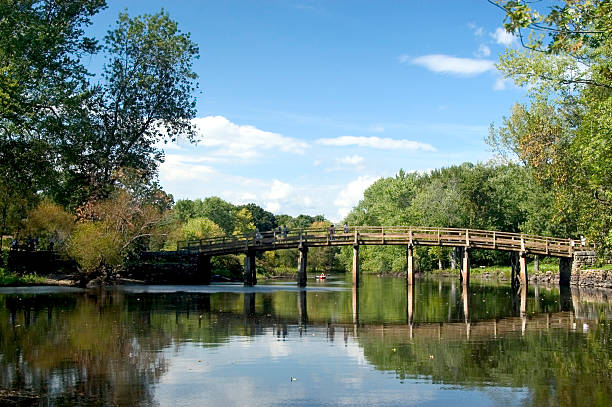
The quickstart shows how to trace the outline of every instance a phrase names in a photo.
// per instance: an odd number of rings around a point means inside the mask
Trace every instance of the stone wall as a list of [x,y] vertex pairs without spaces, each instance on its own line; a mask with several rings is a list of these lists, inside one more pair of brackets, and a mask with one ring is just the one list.
[[[592,251],[575,251],[571,269],[571,274],[570,285],[584,287],[591,287],[612,288],[612,270],[600,270],[593,267],[597,260],[596,252]],[[558,284],[560,277],[558,272],[549,272],[529,275],[529,280],[533,283]]]

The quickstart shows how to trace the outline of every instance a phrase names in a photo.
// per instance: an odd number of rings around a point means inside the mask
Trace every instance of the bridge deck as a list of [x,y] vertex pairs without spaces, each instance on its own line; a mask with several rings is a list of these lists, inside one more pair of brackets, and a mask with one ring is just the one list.
[[284,234],[278,231],[261,233],[259,240],[254,234],[240,238],[236,237],[222,237],[178,242],[177,250],[212,255],[238,254],[250,251],[264,251],[305,247],[345,246],[350,245],[408,245],[462,247],[508,251],[571,258],[575,250],[593,250],[593,244],[583,245],[580,240],[569,239],[495,231],[451,228],[395,226],[391,227],[381,227],[360,226],[350,227],[347,233],[339,227],[337,233],[331,234],[329,229],[304,229]]

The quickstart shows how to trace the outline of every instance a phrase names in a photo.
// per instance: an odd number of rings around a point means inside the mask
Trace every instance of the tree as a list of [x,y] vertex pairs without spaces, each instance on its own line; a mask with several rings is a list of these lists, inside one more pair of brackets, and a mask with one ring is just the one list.
[[47,249],[53,243],[53,250],[62,249],[64,245],[68,240],[75,226],[75,217],[64,210],[64,208],[48,200],[43,200],[33,209],[28,214],[26,226],[26,230],[29,235],[45,239]]
[[258,205],[253,203],[249,203],[249,204],[238,206],[238,210],[245,208],[251,213],[255,227],[261,231],[268,231],[273,229],[277,227],[278,225],[275,217],[272,213],[265,210]]
[[[80,180],[88,184],[82,186],[84,194],[107,196],[110,187],[116,183],[119,168],[132,168],[138,170],[144,184],[155,178],[158,164],[163,158],[163,153],[156,145],[160,142],[175,141],[178,137],[194,142],[196,131],[191,121],[195,116],[195,98],[193,94],[197,87],[197,76],[192,69],[194,59],[198,57],[198,48],[190,39],[189,35],[181,32],[176,24],[164,11],[154,15],[145,15],[131,18],[125,13],[120,14],[115,28],[109,31],[104,40],[104,49],[107,55],[102,83],[91,88],[94,94],[89,109],[90,121],[82,134],[73,133],[63,139],[60,148],[62,156],[65,160],[63,170],[71,174],[71,185]],[[74,159],[80,154],[83,159]]]
[[246,235],[250,235],[254,232],[256,228],[253,222],[253,218],[251,214],[247,208],[242,208],[235,213],[234,220],[234,228],[233,235],[241,238]]
[[[566,231],[574,235],[585,234],[599,242],[601,247],[612,246],[612,120],[609,115],[612,103],[612,2],[600,0],[584,1],[555,1],[548,13],[535,9],[537,5],[522,1],[499,1],[498,5],[506,11],[506,29],[520,36],[525,47],[521,50],[509,49],[500,59],[499,68],[519,85],[528,87],[531,104],[516,106],[500,128],[492,131],[492,144],[515,152],[540,180],[541,184],[550,187],[554,193],[557,220],[564,223]],[[531,33],[528,41],[525,29]]]
[[18,222],[38,200],[38,191],[49,192],[57,182],[58,159],[54,147],[70,128],[74,128],[81,119],[84,111],[84,103],[91,95],[88,85],[88,75],[80,60],[83,56],[98,51],[98,46],[95,40],[84,35],[84,28],[91,23],[91,17],[105,7],[105,0],[77,0],[73,1],[43,0],[12,0],[0,2],[0,205],[2,233],[18,228]]

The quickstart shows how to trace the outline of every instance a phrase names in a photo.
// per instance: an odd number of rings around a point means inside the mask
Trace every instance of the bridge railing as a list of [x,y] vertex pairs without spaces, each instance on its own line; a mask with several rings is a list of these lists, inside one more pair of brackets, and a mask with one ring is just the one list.
[[300,243],[313,246],[334,245],[345,245],[351,242],[359,244],[408,244],[437,246],[461,246],[512,251],[526,251],[555,256],[570,256],[574,250],[592,250],[595,245],[579,240],[565,239],[526,234],[473,229],[408,226],[353,226],[346,228],[339,226],[333,231],[329,228],[313,228],[294,230],[276,230],[257,233],[253,232],[242,236],[216,236],[202,239],[177,242],[178,251],[239,252],[260,248],[264,249],[297,247]]

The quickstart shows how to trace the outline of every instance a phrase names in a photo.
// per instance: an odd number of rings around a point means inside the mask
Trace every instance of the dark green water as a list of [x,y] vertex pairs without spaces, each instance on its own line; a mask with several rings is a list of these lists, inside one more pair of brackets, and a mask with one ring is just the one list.
[[238,285],[186,286],[134,286],[98,292],[52,288],[0,289],[0,405],[54,405],[197,406],[327,405],[612,406],[612,295],[611,291],[567,290],[531,286],[527,292],[513,293],[509,286],[472,284],[468,291],[452,281],[418,280],[414,290],[407,290],[403,279],[364,277],[358,291],[341,278],[311,284],[305,291],[297,290],[293,282],[274,283],[246,289]]

